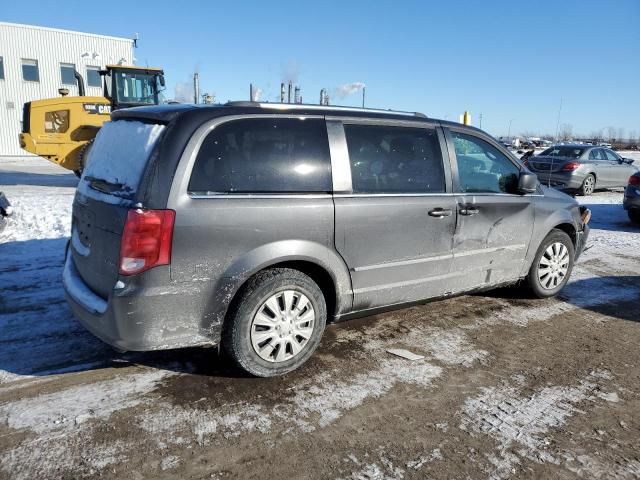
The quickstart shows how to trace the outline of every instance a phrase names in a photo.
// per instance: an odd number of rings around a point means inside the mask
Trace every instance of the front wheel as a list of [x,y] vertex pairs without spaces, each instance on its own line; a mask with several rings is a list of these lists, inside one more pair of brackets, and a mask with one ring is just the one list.
[[594,174],[588,174],[584,180],[580,188],[580,194],[584,196],[588,196],[592,194],[595,190],[596,180]]
[[571,274],[574,262],[574,246],[569,236],[563,231],[554,229],[548,234],[539,247],[527,277],[526,282],[529,288],[536,297],[541,298],[546,298],[555,296],[566,284]]
[[250,279],[231,308],[223,329],[222,344],[225,351],[241,369],[252,375],[260,377],[270,377],[284,374],[296,369],[306,362],[318,346],[326,324],[326,304],[322,291],[314,281],[302,272],[296,270],[283,268],[275,268],[260,272]]

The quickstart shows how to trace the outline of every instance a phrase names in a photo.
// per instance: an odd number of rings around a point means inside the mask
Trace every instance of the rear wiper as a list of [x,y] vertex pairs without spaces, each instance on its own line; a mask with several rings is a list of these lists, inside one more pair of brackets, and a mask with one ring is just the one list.
[[93,177],[86,177],[85,179],[89,182],[89,186],[94,189],[103,193],[109,194],[122,191],[124,186],[123,184],[110,182],[106,180]]

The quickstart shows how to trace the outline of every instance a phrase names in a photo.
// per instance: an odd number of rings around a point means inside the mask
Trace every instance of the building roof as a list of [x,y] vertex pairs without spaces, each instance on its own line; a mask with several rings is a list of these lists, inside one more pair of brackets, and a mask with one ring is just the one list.
[[129,38],[112,36],[90,33],[76,31],[70,30],[53,28],[34,25],[22,24],[6,22],[0,22],[0,28],[5,26],[18,28],[31,29],[41,30],[54,32],[80,35],[112,40],[133,42],[133,39]]

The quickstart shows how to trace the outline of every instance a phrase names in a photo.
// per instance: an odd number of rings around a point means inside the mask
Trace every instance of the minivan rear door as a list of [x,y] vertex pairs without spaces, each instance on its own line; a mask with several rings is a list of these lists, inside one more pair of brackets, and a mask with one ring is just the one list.
[[452,258],[452,242],[455,226],[455,201],[450,192],[450,172],[447,163],[443,161],[444,138],[435,125],[425,122],[349,119],[328,119],[333,170],[335,214],[335,245],[350,269],[354,294],[354,310],[365,310],[377,307],[420,300],[447,293]]
[[106,299],[116,283],[118,276],[121,237],[128,210],[135,205],[139,185],[151,152],[164,129],[163,125],[124,120],[106,122],[96,137],[76,192],[73,208],[71,247],[70,252],[77,270],[84,281],[94,293]]

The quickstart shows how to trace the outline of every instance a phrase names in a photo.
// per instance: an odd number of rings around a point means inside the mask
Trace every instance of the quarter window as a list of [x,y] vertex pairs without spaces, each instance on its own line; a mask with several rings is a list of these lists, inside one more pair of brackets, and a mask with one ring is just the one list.
[[4,57],[0,56],[0,80],[2,80],[5,78],[4,71],[4,67],[3,58]]
[[87,66],[86,71],[87,85],[90,87],[101,87],[101,78],[99,73],[100,67],[94,66]]
[[31,59],[22,59],[22,70],[23,80],[35,82],[39,82],[39,74],[38,61]]
[[61,63],[60,65],[61,79],[61,83],[65,85],[76,85],[75,72],[75,65],[65,63]]
[[519,172],[518,167],[496,148],[484,140],[474,136],[456,132],[451,132],[454,143],[458,169],[459,185],[460,192],[477,193],[514,193],[517,187]]
[[390,126],[346,124],[344,126],[350,161],[353,193],[436,193],[445,191],[445,185],[442,156],[437,135],[435,129]]
[[604,154],[606,155],[606,159],[610,161],[618,161],[619,159],[619,157],[612,151],[605,149],[603,149]]
[[327,192],[331,191],[330,157],[326,125],[323,119],[281,118],[245,119],[227,122],[216,127],[205,139],[197,155],[189,185],[189,193],[272,193]]

